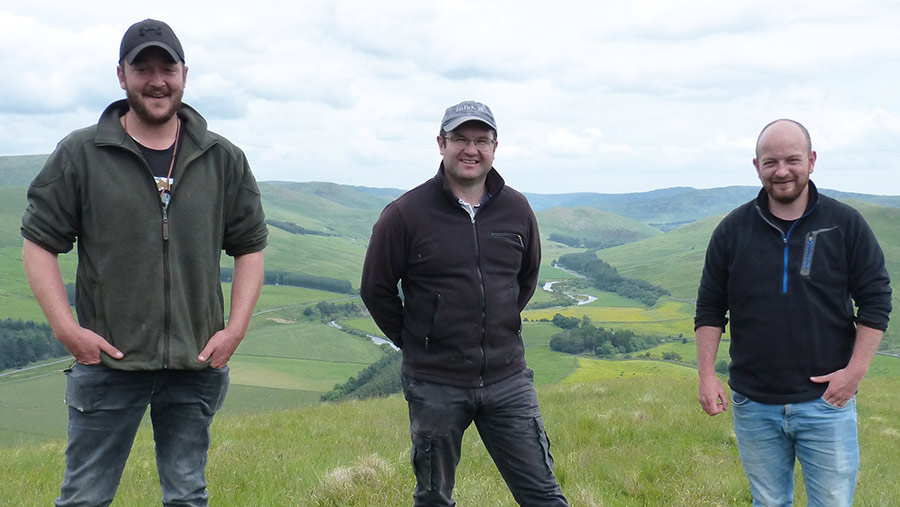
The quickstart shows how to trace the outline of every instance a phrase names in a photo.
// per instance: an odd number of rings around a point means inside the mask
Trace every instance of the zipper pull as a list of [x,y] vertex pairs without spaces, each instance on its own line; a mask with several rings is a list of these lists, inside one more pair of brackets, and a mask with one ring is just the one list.
[[168,241],[169,237],[168,216],[167,211],[169,204],[171,200],[171,192],[167,189],[163,189],[160,194],[161,203],[163,215],[163,239]]
[[425,339],[425,350],[428,351],[429,347],[429,337],[426,336]]

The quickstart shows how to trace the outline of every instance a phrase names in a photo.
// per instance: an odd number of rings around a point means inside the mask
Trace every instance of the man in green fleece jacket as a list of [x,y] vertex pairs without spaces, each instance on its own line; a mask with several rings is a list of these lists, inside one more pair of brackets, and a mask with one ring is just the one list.
[[[67,373],[66,402],[69,408],[69,438],[64,479],[56,506],[111,504],[138,427],[149,404],[164,505],[207,506],[205,470],[212,417],[222,405],[228,384],[228,361],[246,333],[262,282],[267,231],[258,188],[242,151],[221,136],[207,130],[205,119],[181,100],[187,77],[183,48],[169,25],[149,18],[131,26],[122,38],[117,75],[127,98],[110,104],[96,125],[74,131],[60,143],[30,187],[21,230],[24,237],[23,262],[30,285],[55,334],[76,359]],[[66,296],[57,258],[77,243],[78,258],[76,285],[76,323]],[[230,315],[226,326],[219,263],[222,249],[235,259]]]

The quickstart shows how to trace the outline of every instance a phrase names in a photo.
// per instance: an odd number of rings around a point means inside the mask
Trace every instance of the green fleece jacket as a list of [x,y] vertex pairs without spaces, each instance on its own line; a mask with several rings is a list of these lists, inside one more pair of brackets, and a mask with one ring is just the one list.
[[223,137],[207,130],[206,121],[192,108],[183,104],[178,113],[182,123],[171,203],[164,213],[155,181],[135,141],[122,128],[119,118],[129,110],[126,100],[110,104],[96,125],[78,130],[63,139],[29,187],[21,233],[27,239],[54,253],[69,252],[77,241],[76,311],[80,325],[101,335],[125,354],[120,362],[101,353],[103,363],[112,368],[129,370],[200,369],[207,367],[195,359],[212,335],[224,327],[224,309],[220,277],[221,250],[234,257],[258,251],[266,247],[267,231],[258,187],[242,151]]

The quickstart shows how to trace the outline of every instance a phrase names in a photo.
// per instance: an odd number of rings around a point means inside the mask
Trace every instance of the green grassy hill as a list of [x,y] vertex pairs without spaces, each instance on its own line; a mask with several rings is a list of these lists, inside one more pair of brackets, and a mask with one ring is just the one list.
[[301,183],[283,182],[259,182],[264,208],[268,219],[292,222],[307,229],[334,234],[360,241],[365,245],[371,232],[371,228],[384,206],[403,192],[399,190],[385,189],[366,189],[330,183],[314,182]]
[[[709,237],[722,216],[714,216],[676,229],[665,234],[598,252],[598,256],[618,269],[623,276],[643,279],[670,290],[674,298],[689,301],[695,300]],[[900,221],[900,209],[854,200],[847,203],[857,208],[870,225],[884,250],[887,269],[893,281],[900,280]],[[900,347],[900,333],[892,326],[885,335],[885,341],[890,343],[892,348]],[[900,292],[895,291],[893,298],[894,308],[900,308]]]
[[597,256],[615,267],[621,276],[645,280],[668,289],[674,297],[691,301],[695,300],[707,246],[711,233],[723,216],[713,216],[694,223],[677,228],[664,234],[636,242],[600,251]]
[[[545,239],[552,233],[583,237],[625,230],[647,235],[647,239],[598,252],[624,276],[646,280],[673,292],[652,308],[612,294],[585,287],[576,291],[597,299],[587,305],[526,309],[523,334],[528,362],[535,372],[560,478],[573,505],[740,505],[750,500],[737,457],[729,417],[705,417],[696,402],[696,371],[683,365],[653,361],[598,361],[552,352],[548,341],[560,329],[543,321],[558,312],[574,317],[588,316],[595,325],[663,336],[692,336],[693,302],[709,235],[722,216],[716,215],[661,234],[650,226],[603,211],[572,206],[593,204],[590,199],[554,209],[535,205],[544,241],[540,281],[567,280],[576,288],[575,275],[550,266],[554,258],[579,250]],[[320,406],[318,397],[379,358],[383,350],[368,340],[337,330],[304,311],[321,301],[358,302],[358,297],[286,286],[264,286],[247,338],[231,361],[232,383],[225,408],[214,424],[215,439],[209,476],[214,503],[221,505],[402,505],[410,503],[413,480],[409,467],[408,421],[402,397]],[[267,217],[329,235],[294,234],[271,226],[266,268],[344,279],[357,288],[370,228],[385,204],[402,191],[319,183],[260,182]],[[54,364],[19,372],[0,372],[0,477],[16,477],[16,481],[0,481],[0,504],[13,497],[19,505],[47,505],[56,494],[61,473],[65,430],[64,377],[59,371],[64,364]],[[858,500],[861,505],[886,505],[900,494],[896,481],[900,467],[895,444],[900,432],[900,408],[890,401],[900,384],[900,359],[878,356],[860,394],[860,424],[864,448]],[[42,161],[39,156],[14,161],[0,156],[0,316],[44,321],[22,274],[19,223],[25,203],[25,186]],[[461,505],[512,506],[512,500],[473,431],[468,432],[456,497]],[[118,502],[124,505],[143,505],[159,495],[148,430],[139,435]],[[853,200],[872,225],[883,245],[893,279],[900,277],[900,210]],[[670,222],[685,218],[651,203],[674,202],[684,189],[667,190],[615,197],[621,204]],[[650,350],[652,358],[676,351],[686,365],[696,360],[693,341],[673,340]],[[370,318],[357,318],[341,324],[372,334],[380,334]],[[75,256],[60,256],[64,280],[74,281]],[[555,296],[539,288],[533,302],[555,304]],[[550,204],[553,196],[528,196],[536,203]],[[688,199],[677,213],[693,209]],[[722,344],[719,357],[727,357],[727,344]]]
[[38,172],[49,156],[47,153],[42,155],[0,156],[0,187],[26,187]]
[[619,244],[631,242],[661,234],[659,230],[639,221],[623,217],[607,211],[603,211],[589,207],[555,207],[535,213],[540,225],[541,235],[545,238],[555,234],[581,239],[602,240]]
[[[286,409],[318,403],[320,396],[381,357],[382,349],[369,340],[342,332],[321,322],[316,315],[306,316],[303,311],[321,301],[359,301],[354,297],[302,288],[281,286],[265,288],[257,308],[268,308],[254,315],[248,334],[229,363],[232,380],[229,390],[227,413],[244,414]],[[65,389],[65,377],[60,371],[69,365],[70,359],[40,367],[18,371],[0,372],[0,448],[63,438],[66,430],[66,410],[62,400]],[[225,283],[226,302],[230,285]]]
[[[708,417],[697,405],[695,371],[663,362],[579,361],[579,370],[566,381],[538,389],[558,479],[571,504],[578,506],[727,506],[750,505],[749,489],[739,461],[730,415]],[[223,414],[215,418],[207,477],[213,505],[358,507],[410,505],[414,481],[409,462],[410,443],[405,402],[400,395],[382,399],[346,402],[255,414]],[[894,402],[900,378],[865,379],[859,395],[861,463],[856,500],[857,505],[894,505],[900,496],[900,446],[895,445],[900,431],[900,406]],[[14,499],[18,507],[49,505],[57,494],[63,463],[64,441],[56,440],[42,445],[0,449],[0,476],[17,479],[0,481],[0,499]],[[516,505],[472,427],[465,435],[461,464],[458,469],[455,496],[460,505],[510,507]],[[159,492],[150,433],[145,429],[139,433],[117,497],[117,505],[145,505],[158,503]],[[806,505],[803,482],[797,475],[797,505]]]

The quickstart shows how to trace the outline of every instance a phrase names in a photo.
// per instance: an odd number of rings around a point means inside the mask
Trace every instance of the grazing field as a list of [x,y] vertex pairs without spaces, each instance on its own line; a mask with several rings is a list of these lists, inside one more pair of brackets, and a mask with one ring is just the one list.
[[654,308],[638,307],[618,307],[596,306],[592,304],[568,307],[527,310],[522,314],[524,318],[534,321],[545,319],[551,320],[556,313],[569,317],[581,318],[586,315],[595,326],[614,329],[628,329],[638,334],[644,334],[662,336],[693,336],[693,304],[664,298]]

